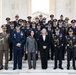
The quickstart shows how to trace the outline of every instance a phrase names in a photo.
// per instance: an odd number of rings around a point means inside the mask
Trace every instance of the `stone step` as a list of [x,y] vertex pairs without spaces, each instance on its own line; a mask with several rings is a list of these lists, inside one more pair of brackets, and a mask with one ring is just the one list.
[[[42,70],[41,67],[41,63],[40,59],[36,61],[38,62],[37,63],[36,70],[33,69],[29,70],[28,67],[28,61],[26,60],[25,62],[23,59],[22,64],[22,70],[16,69],[18,70],[13,71],[12,68],[13,70],[13,61],[9,61],[8,68],[8,70],[7,71],[3,69],[3,70],[0,71],[0,75],[11,75],[9,74],[14,75],[25,75],[23,74],[28,75],[40,75],[38,74],[43,75],[47,74],[50,75],[57,75],[55,74],[60,75],[62,74],[63,75],[63,74],[68,75],[76,75],[76,71],[72,69],[72,61],[70,62],[71,64],[70,70],[67,70],[66,68],[67,64],[67,60],[63,61],[63,66],[64,70],[60,70],[59,67],[57,70],[53,70],[54,65],[54,61],[50,60],[48,62],[48,68],[46,70]],[[5,62],[5,60],[3,60],[3,65]]]
[[48,75],[46,74],[51,75],[58,75],[56,74],[61,75],[65,75],[63,74],[68,75],[68,73],[28,73],[30,74],[26,73],[21,73],[18,75],[28,75],[26,74],[31,75]]
[[0,75],[11,75],[9,74],[14,75],[25,75],[23,74],[28,75],[33,75],[31,74],[38,75],[38,74],[42,75],[49,74],[47,75],[52,74],[50,75],[54,74],[57,75],[55,74],[60,75],[61,73],[61,75],[65,74],[68,75],[66,74],[71,75],[76,75],[76,71],[74,70],[69,70],[63,69],[65,70],[56,69],[58,70],[49,69],[45,70],[39,69],[34,70],[32,69],[30,70],[26,69],[18,70],[18,69],[14,71],[13,70],[9,70],[5,71],[7,70],[2,70],[0,71]]
[[[22,64],[22,68],[24,69],[28,69],[28,61],[24,61],[23,59]],[[50,60],[48,62],[48,68],[53,69],[54,65],[54,61]],[[41,70],[41,61],[39,59],[36,63],[36,67],[39,69],[40,68]],[[13,61],[10,61],[8,65],[9,69],[11,69],[12,71],[13,65]],[[67,61],[66,60],[62,62],[64,63],[62,65],[65,70],[67,66]],[[71,64],[70,68],[72,69],[72,61],[69,63]],[[5,64],[5,59],[3,62],[3,67]]]
[[[48,61],[48,65],[49,65],[53,66],[54,64],[54,60],[50,60]],[[26,60],[25,62],[23,59],[22,63],[24,67],[25,66],[28,65],[28,61]],[[36,62],[38,66],[41,66],[41,60],[37,60]],[[62,62],[63,66],[67,65],[67,60],[63,60]],[[12,65],[13,63],[13,61],[9,61],[9,64]],[[5,64],[5,60],[3,60],[3,64]],[[70,61],[70,64],[72,64],[72,61]],[[32,62],[33,62],[33,61],[32,60]]]

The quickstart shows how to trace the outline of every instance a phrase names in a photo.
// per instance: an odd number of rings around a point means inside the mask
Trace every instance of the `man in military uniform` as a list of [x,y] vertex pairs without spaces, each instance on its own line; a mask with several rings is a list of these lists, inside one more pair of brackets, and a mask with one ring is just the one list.
[[[37,24],[37,28],[35,33],[35,37],[37,42],[38,50],[39,52],[39,38],[41,34],[41,25],[39,24]],[[36,60],[38,60],[38,52],[36,55]]]
[[23,27],[24,25],[26,29],[27,21],[26,20],[23,20]]
[[41,13],[39,16],[39,21],[40,25],[43,25],[43,15]]
[[48,59],[50,59],[50,48],[51,50],[51,60],[53,60],[54,52],[53,48],[53,44],[51,42],[51,37],[53,33],[52,25],[50,24],[51,23],[47,24],[47,30],[49,38],[50,43],[49,41],[50,45],[49,43],[49,47],[48,51],[49,49],[48,54]]
[[71,20],[71,27],[69,27],[68,30],[71,28],[72,28],[74,36],[75,34],[76,36],[76,28],[75,23],[76,25],[76,20],[72,19],[74,20]]
[[71,27],[71,24],[69,22],[69,18],[67,16],[65,19],[65,22],[63,26],[66,28],[66,32],[69,33],[67,32],[69,27]]
[[[31,29],[30,31],[31,28],[30,27],[30,24],[27,20],[27,23],[25,31],[25,35],[27,38],[30,34]],[[27,60],[27,55],[25,51],[25,56],[24,60]]]
[[32,27],[32,22],[31,21],[32,17],[30,16],[27,17],[28,21],[27,19],[28,23],[29,21],[30,27]]
[[59,26],[59,22],[61,19],[63,26],[65,22],[63,19],[65,17],[62,15],[60,15],[60,19],[58,20],[58,24]]
[[50,20],[47,22],[50,23],[53,27],[53,22],[54,16],[52,13],[50,16]]
[[35,19],[36,27],[39,22],[39,18],[37,16]]
[[33,20],[32,24],[32,28],[31,28],[34,32],[35,34],[36,32],[36,24]]
[[7,25],[6,23],[7,31],[5,32],[9,33],[10,25],[10,18],[8,16],[6,19]]
[[19,25],[21,26],[20,29],[21,31],[25,32],[25,28],[26,28],[24,24],[23,23],[23,19],[19,19]]
[[42,29],[44,28],[47,29],[47,27],[46,18],[44,16],[43,20]]
[[3,54],[5,54],[5,69],[8,70],[8,56],[9,44],[9,35],[10,34],[6,33],[7,29],[6,25],[2,25],[1,29],[2,27],[2,33],[0,33],[0,70],[4,69],[3,68]]
[[67,68],[69,71],[70,67],[70,60],[71,56],[72,58],[73,65],[72,65],[74,70],[76,70],[75,63],[76,51],[76,36],[74,35],[73,34],[73,30],[70,28],[68,31],[68,35],[66,37],[66,42],[67,54]]
[[57,61],[59,57],[59,68],[62,69],[63,69],[62,66],[62,47],[64,43],[62,42],[64,41],[63,36],[60,32],[60,29],[57,27],[55,30],[55,34],[52,35],[54,48],[55,55],[54,68],[55,69],[57,69]]
[[15,17],[14,26],[15,28],[17,24],[18,26],[19,15],[16,15]]
[[64,27],[70,27],[71,25],[69,22],[69,18],[67,16],[65,19]]
[[24,33],[20,30],[20,25],[18,25],[17,24],[16,29],[12,34],[11,40],[12,40],[13,45],[14,59],[13,70],[16,70],[17,68],[17,63],[18,65],[18,69],[22,69],[22,50],[24,49],[25,37]]
[[[61,20],[59,20],[59,25],[58,26],[60,30],[60,32],[63,36],[64,38],[66,34],[66,30],[64,26],[63,25],[63,21]],[[65,39],[64,41],[64,45],[62,49],[63,51],[62,55],[63,57],[63,61],[65,58],[64,59],[65,53]]]
[[30,33],[30,28],[31,30],[30,25],[30,24],[27,20],[26,30],[25,28],[25,33],[26,37],[28,37]]
[[53,28],[53,33],[55,33],[55,30],[58,25],[57,24],[57,19],[53,19],[53,25],[52,30]]
[[10,35],[10,57],[9,61],[13,60],[12,59],[12,50],[13,52],[12,48],[12,44],[11,37],[14,30],[15,30],[14,23],[12,20],[10,23],[10,27],[9,31]]
[[[23,19],[19,19],[20,30],[23,32],[24,32],[25,35],[25,30],[26,28],[24,24],[23,23]],[[24,49],[23,47],[22,54],[22,58],[24,55]]]
[[21,25],[19,26],[23,25],[23,19],[19,19],[18,21],[18,25]]

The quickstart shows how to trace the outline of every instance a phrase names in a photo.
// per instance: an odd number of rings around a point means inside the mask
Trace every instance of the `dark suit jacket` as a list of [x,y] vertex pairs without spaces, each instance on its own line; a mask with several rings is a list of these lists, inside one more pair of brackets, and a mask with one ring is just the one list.
[[42,34],[39,39],[39,42],[40,50],[43,49],[43,46],[47,46],[46,50],[48,48],[49,44],[49,37],[50,36],[46,35],[45,40],[44,42]]

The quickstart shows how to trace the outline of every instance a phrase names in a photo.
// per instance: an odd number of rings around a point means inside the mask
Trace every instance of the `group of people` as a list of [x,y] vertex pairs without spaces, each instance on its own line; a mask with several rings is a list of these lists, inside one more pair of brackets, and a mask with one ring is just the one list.
[[[58,67],[63,70],[62,64],[62,60],[65,60],[65,55],[67,52],[67,68],[69,71],[70,67],[70,62],[72,58],[73,65],[73,69],[76,70],[75,62],[76,58],[76,21],[74,18],[69,24],[69,18],[67,17],[64,19],[63,15],[60,15],[60,19],[59,20],[55,19],[53,14],[50,15],[50,19],[47,23],[45,16],[44,18],[42,14],[39,15],[39,16],[35,18],[35,21],[32,21],[32,17],[30,16],[27,17],[27,20],[19,19],[19,16],[17,15],[15,16],[15,20],[13,21],[11,21],[9,17],[6,18],[6,22],[8,23],[2,25],[1,28],[2,28],[2,32],[0,34],[0,70],[4,69],[3,68],[3,54],[5,54],[5,69],[8,70],[8,61],[12,61],[13,59],[13,70],[20,69],[22,69],[22,57],[24,57],[24,60],[28,60],[28,68],[31,69],[31,68],[36,69],[36,62],[39,58],[39,52],[40,54],[41,64],[41,68],[43,69],[47,69],[48,67],[48,60],[54,60],[54,69],[57,69]],[[8,54],[10,53],[10,59],[7,57],[9,57]],[[57,61],[59,61],[59,67],[57,62]],[[33,60],[33,66],[32,64],[31,60],[32,62]],[[10,49],[10,52],[9,51]]]

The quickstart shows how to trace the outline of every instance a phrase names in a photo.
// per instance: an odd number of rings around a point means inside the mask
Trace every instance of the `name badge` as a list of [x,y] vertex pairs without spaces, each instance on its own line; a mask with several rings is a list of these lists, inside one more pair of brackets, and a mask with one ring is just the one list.
[[59,36],[62,37],[62,35]]
[[21,39],[23,37],[23,33],[21,31]]
[[16,34],[14,34],[14,38],[16,38]]
[[21,36],[23,36],[23,33],[21,31]]
[[72,38],[75,39],[75,37]]
[[8,36],[10,35],[6,35],[6,38],[10,37]]

